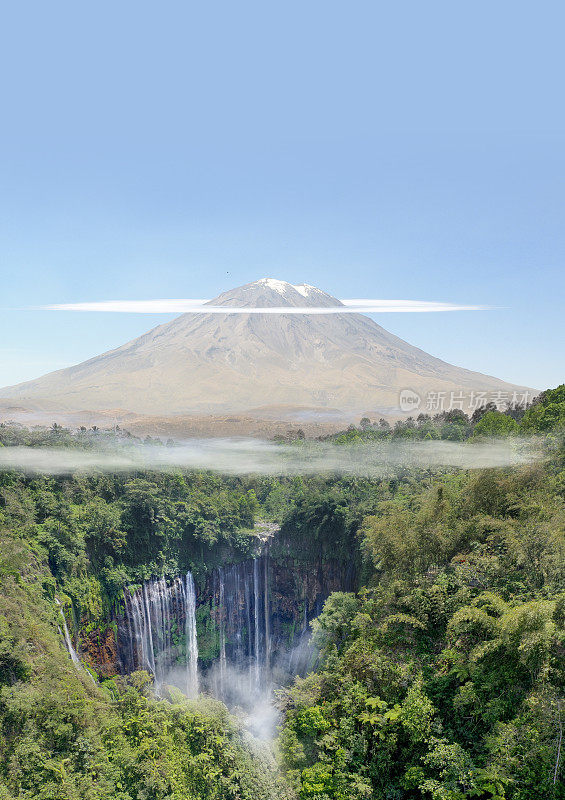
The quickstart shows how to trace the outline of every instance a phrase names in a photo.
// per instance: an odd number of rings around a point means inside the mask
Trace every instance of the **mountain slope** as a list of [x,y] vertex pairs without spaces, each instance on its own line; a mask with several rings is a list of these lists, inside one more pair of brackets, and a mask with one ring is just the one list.
[[[219,314],[187,313],[116,349],[82,363],[0,391],[0,398],[25,406],[56,408],[65,411],[121,409],[143,414],[173,415],[180,414],[235,413],[266,406],[331,408],[353,413],[396,408],[400,389],[411,388],[423,396],[428,392],[471,392],[511,392],[523,390],[495,378],[452,366],[399,339],[362,314]],[[305,285],[297,286],[271,279],[263,279],[221,294],[209,303],[215,306],[261,307],[337,306],[339,301],[321,290]]]

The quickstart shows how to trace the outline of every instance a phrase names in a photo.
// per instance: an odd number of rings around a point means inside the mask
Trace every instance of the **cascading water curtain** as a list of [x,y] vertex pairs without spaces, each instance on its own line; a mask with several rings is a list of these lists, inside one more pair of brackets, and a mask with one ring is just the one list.
[[194,699],[198,694],[198,653],[196,619],[196,595],[195,586],[192,574],[189,571],[186,576],[185,587],[185,598],[186,602],[185,625],[186,659],[187,683],[187,696]]
[[271,638],[270,629],[269,559],[267,553],[259,557],[235,564],[218,568],[213,574],[211,614],[219,634],[219,656],[217,668],[212,671],[211,688],[214,694],[227,702],[238,702],[242,696],[249,697],[258,695],[268,690],[270,683]]
[[[126,594],[126,616],[132,662],[137,669],[144,669],[153,674],[155,681],[155,689],[159,693],[167,677],[174,683],[180,682],[187,696],[194,697],[198,694],[198,653],[196,629],[196,595],[193,577],[189,571],[185,578],[178,577],[169,586],[164,579],[148,581],[137,592]],[[184,672],[184,680],[179,679]],[[181,665],[184,657],[184,670]]]
[[[270,561],[266,552],[256,558],[216,569],[213,574],[210,612],[218,637],[218,659],[206,675],[207,687],[212,694],[230,704],[258,697],[269,691],[271,682],[271,610],[269,579]],[[196,697],[199,689],[198,650],[196,619],[196,590],[191,572],[168,583],[164,578],[149,581],[133,593],[126,593],[125,629],[129,669],[144,669],[154,675],[155,691],[159,694],[166,683],[177,685],[191,698]]]

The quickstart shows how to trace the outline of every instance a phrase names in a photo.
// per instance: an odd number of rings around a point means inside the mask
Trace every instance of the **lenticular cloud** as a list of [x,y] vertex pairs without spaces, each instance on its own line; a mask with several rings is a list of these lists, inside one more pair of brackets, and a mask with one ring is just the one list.
[[198,299],[161,299],[159,300],[114,300],[98,302],[84,302],[41,306],[40,310],[57,311],[132,313],[195,313],[218,314],[303,314],[311,315],[365,313],[416,313],[458,311],[471,311],[488,310],[490,306],[478,305],[465,305],[428,301],[367,299],[344,299],[340,301],[341,305],[331,306],[276,306],[260,307],[208,305],[206,300]]

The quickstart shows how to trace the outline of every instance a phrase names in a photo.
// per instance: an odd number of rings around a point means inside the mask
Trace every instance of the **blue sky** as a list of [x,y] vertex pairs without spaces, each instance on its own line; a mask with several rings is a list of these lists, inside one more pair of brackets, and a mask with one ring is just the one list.
[[0,39],[1,110],[0,143],[0,385],[10,384],[86,358],[120,344],[170,317],[158,315],[68,313],[20,310],[44,304],[115,299],[211,297],[228,288],[265,276],[314,284],[339,297],[395,298],[498,306],[496,311],[435,314],[388,314],[374,317],[389,330],[447,361],[540,389],[564,381],[563,341],[565,124],[562,97],[564,13],[558,3],[360,3],[126,3],[13,3],[3,9]]

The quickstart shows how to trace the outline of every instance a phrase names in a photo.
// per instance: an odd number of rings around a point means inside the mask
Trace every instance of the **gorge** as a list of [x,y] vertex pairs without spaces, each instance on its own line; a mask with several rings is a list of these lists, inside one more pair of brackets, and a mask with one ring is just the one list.
[[[286,684],[312,667],[316,652],[310,643],[310,622],[321,612],[324,602],[333,591],[353,589],[356,568],[331,559],[320,559],[301,563],[288,554],[288,548],[281,540],[275,545],[267,540],[251,558],[228,561],[194,577],[191,571],[173,578],[154,577],[137,586],[125,587],[106,624],[93,628],[83,616],[77,629],[77,650],[91,668],[104,678],[119,674],[126,676],[138,670],[145,670],[152,678],[156,695],[165,697],[173,686],[192,700],[202,693],[223,701],[230,708],[237,708],[248,714],[258,706],[269,702],[273,689]],[[80,663],[69,636],[69,653]]]
[[[192,470],[77,471],[53,475],[0,470],[0,524],[4,529],[0,551],[0,709],[3,756],[0,795],[8,800],[215,800],[357,800],[361,797],[428,797],[430,785],[444,797],[520,800],[563,800],[563,763],[559,741],[564,679],[563,448],[551,430],[539,460],[500,469],[398,468],[392,477],[366,478],[353,475],[228,475]],[[448,438],[459,425],[472,449],[486,422],[514,419],[488,411],[480,420],[419,420],[415,427],[345,431],[332,446],[354,448],[374,436],[398,437],[408,431]],[[53,430],[29,432],[0,427],[0,440],[7,449],[26,443],[30,450],[49,444],[70,450],[91,449],[99,434]],[[544,431],[563,416],[563,387],[548,392],[512,429]]]

